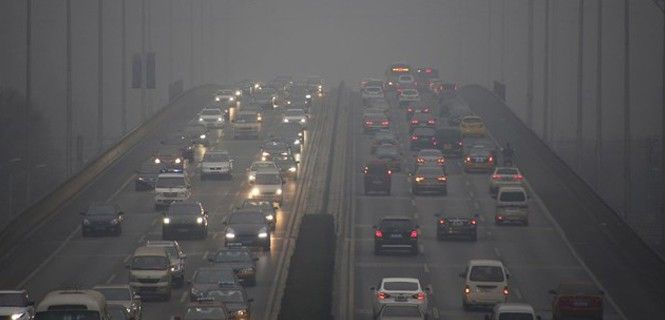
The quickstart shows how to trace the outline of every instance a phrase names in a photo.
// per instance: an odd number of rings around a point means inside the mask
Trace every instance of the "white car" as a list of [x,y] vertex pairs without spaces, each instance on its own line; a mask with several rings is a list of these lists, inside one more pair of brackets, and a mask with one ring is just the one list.
[[509,286],[508,282],[509,276],[502,262],[497,260],[491,260],[477,259],[468,261],[465,271],[459,275],[465,280],[462,296],[462,300],[464,309],[468,310],[475,306],[486,307],[492,307],[497,304],[506,302],[509,294]]
[[248,177],[248,181],[253,184],[255,179],[256,179],[256,175],[257,171],[262,170],[269,170],[271,169],[279,171],[279,167],[272,161],[254,161],[247,170]]
[[172,272],[174,283],[175,281],[177,285],[181,286],[185,284],[185,277],[186,255],[177,241],[169,240],[150,240],[146,242],[146,247],[161,247],[165,248],[170,257],[173,268]]
[[221,103],[224,104],[234,104],[238,99],[241,94],[241,91],[237,90],[227,89],[221,89],[216,93],[214,98],[215,102]]
[[490,320],[516,319],[525,320],[539,320],[542,318],[535,314],[535,310],[531,305],[524,303],[501,303],[494,306],[491,314],[486,316],[485,319]]
[[404,74],[399,76],[397,80],[397,84],[398,88],[410,88],[415,86],[415,79],[412,75],[408,74]]
[[210,127],[217,128],[222,127],[224,123],[224,114],[220,108],[203,108],[199,114],[198,122],[206,127]]
[[399,92],[397,99],[398,97],[398,102],[400,106],[404,106],[408,104],[414,102],[418,102],[422,99],[421,98],[418,91],[415,89],[404,89],[400,91]]
[[0,319],[21,320],[28,320],[33,318],[35,314],[34,302],[29,299],[27,291],[23,290],[2,290],[0,293]]
[[428,295],[425,290],[421,285],[419,280],[415,278],[383,278],[378,286],[370,288],[374,295],[373,314],[375,318],[378,315],[384,305],[389,304],[401,303],[408,304],[415,304],[419,306],[423,313],[427,313],[428,301]]
[[308,119],[307,120],[308,117],[304,109],[287,109],[283,114],[282,118],[282,122],[285,123],[299,123],[301,126],[306,127]]
[[373,86],[371,87],[366,87],[361,90],[361,97],[362,99],[383,98],[384,96],[383,89],[380,87]]
[[162,173],[158,175],[154,191],[154,198],[155,208],[158,209],[169,206],[172,202],[182,202],[189,199],[191,196],[191,185],[187,176],[183,173]]
[[269,169],[263,169],[256,172],[253,186],[248,196],[249,199],[263,201],[270,201],[275,208],[279,208],[283,202],[283,191],[282,189],[284,182],[281,176],[279,169],[275,170]]
[[212,175],[220,175],[228,177],[232,177],[232,173],[234,160],[232,159],[227,151],[207,151],[204,156],[201,163],[201,177],[203,178]]

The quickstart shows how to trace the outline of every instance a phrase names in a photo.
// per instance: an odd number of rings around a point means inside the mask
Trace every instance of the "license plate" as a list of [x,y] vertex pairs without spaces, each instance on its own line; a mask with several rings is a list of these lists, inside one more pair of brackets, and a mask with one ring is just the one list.
[[397,296],[395,299],[395,301],[402,302],[406,302],[408,300],[406,296]]
[[375,180],[374,179],[373,184],[378,185],[380,185],[384,182],[380,180]]
[[446,149],[450,149],[452,147],[451,144],[444,144],[444,148]]
[[573,302],[573,305],[576,307],[587,307],[588,305],[588,303],[586,302]]
[[402,235],[400,234],[393,234],[389,237],[394,238],[402,238]]
[[475,162],[484,162],[484,158],[475,158]]

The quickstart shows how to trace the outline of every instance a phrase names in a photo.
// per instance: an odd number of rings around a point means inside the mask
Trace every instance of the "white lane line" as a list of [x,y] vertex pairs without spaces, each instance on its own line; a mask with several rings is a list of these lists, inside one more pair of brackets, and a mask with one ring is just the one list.
[[493,248],[493,249],[497,257],[501,258],[501,254],[500,250],[496,247]]
[[181,296],[179,300],[181,302],[179,303],[184,303],[187,298],[188,294],[188,291],[184,291]]
[[434,307],[432,310],[432,314],[434,319],[439,319],[440,317],[439,311],[437,307]]
[[216,239],[219,233],[220,232],[214,232],[212,236],[212,239]]
[[154,219],[151,224],[153,227],[156,226],[159,221],[159,219]]
[[431,272],[430,271],[429,267],[427,263],[424,263],[423,268],[424,268],[424,272],[427,273]]
[[107,279],[105,283],[108,284],[109,284],[115,279],[117,275],[115,273],[113,274]]
[[416,207],[416,203],[415,199],[412,199],[411,202],[412,206]]
[[513,291],[515,295],[518,299],[519,300],[521,300],[523,297],[520,290],[518,289],[520,288],[514,288]]
[[203,255],[202,258],[202,260],[205,260],[203,261],[207,260],[209,252],[209,251],[206,250]]
[[146,235],[144,234],[140,236],[137,242],[137,243],[141,244],[145,242]]
[[126,264],[127,264],[130,259],[131,259],[132,255],[131,253],[129,254],[123,259],[123,263]]

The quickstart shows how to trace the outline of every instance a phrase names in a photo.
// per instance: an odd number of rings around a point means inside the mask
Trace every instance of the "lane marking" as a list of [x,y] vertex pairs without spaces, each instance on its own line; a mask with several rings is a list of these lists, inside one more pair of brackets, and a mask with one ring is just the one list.
[[141,244],[145,242],[146,235],[144,234],[140,236],[137,242],[137,243]]
[[432,312],[433,318],[435,319],[439,319],[440,317],[439,311],[437,307],[433,307]]
[[209,253],[209,252],[207,249],[202,256],[202,260],[205,260],[203,261],[207,260]]
[[130,259],[131,259],[132,255],[131,253],[129,254],[123,259],[123,263],[126,264],[127,264]]
[[501,254],[500,250],[496,247],[493,248],[493,249],[495,253],[496,256],[500,258],[501,258]]
[[429,263],[424,263],[423,268],[425,273],[429,273],[430,271],[428,264]]
[[181,296],[179,300],[181,302],[179,303],[184,303],[188,296],[188,291],[184,291]]
[[117,275],[114,272],[106,281],[106,282],[104,283],[109,284],[115,279]]
[[523,297],[520,290],[518,289],[520,288],[514,288],[513,291],[516,296],[519,299],[517,300],[521,300]]

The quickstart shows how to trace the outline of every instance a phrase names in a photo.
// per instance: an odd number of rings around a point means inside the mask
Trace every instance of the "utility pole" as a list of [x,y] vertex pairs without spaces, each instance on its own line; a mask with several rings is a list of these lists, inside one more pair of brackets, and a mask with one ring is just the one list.
[[545,0],[545,4],[544,39],[544,56],[543,87],[544,85],[543,92],[544,97],[543,100],[543,128],[542,139],[547,145],[549,138],[548,140],[549,122],[548,116],[549,110],[549,78],[550,60],[549,62],[550,32],[549,30],[550,26],[550,0]]
[[527,69],[527,100],[526,111],[527,125],[529,129],[533,130],[533,103],[534,95],[533,97],[534,85],[534,6],[534,0],[528,0],[528,34],[527,38],[528,46]]
[[594,152],[596,161],[594,172],[596,187],[600,187],[600,174],[602,171],[602,156],[601,158],[603,142],[602,139],[603,120],[602,122],[603,112],[603,100],[602,96],[603,76],[602,68],[603,64],[603,57],[602,53],[603,49],[602,33],[603,27],[603,0],[597,0],[597,20],[596,67],[596,90],[595,94],[596,98],[596,119],[595,148]]
[[631,139],[631,128],[630,95],[630,9],[629,0],[624,0],[624,162],[624,171],[623,173],[625,182],[624,187],[624,219],[629,223],[629,216],[631,209]]
[[662,46],[663,44],[662,53],[662,85],[661,89],[662,93],[661,130],[661,191],[664,194],[661,194],[661,238],[660,242],[662,247],[665,247],[665,0],[653,0],[654,4],[660,9],[663,15],[663,33]]
[[98,84],[97,128],[97,134],[98,152],[102,153],[103,147],[104,117],[103,78],[104,69],[103,66],[103,0],[98,0],[98,70]]
[[146,93],[146,87],[144,74],[146,69],[146,5],[146,0],[141,0],[141,65],[142,65],[140,78],[142,78],[141,85],[140,99],[141,103],[141,122],[144,123],[147,118]]
[[488,0],[488,34],[487,55],[488,53],[487,60],[488,67],[487,72],[487,81],[489,82],[488,87],[492,89],[493,80],[492,71],[492,31],[493,27],[492,18],[493,17],[492,10],[492,0]]
[[126,79],[126,71],[127,67],[126,58],[126,0],[122,0],[121,5],[121,39],[121,105],[121,121],[122,133],[123,137],[128,131],[127,118],[127,106],[126,99],[127,101],[126,86],[127,88]]
[[[26,159],[26,181],[27,179],[26,185],[29,185],[32,172],[31,173],[32,154],[31,156],[32,138],[32,134],[30,117],[31,113],[31,50],[32,0],[26,0],[26,55],[25,76],[26,80],[25,87],[24,127],[24,156]],[[29,206],[30,203],[30,192],[29,188],[26,188],[26,201]]]
[[577,146],[576,150],[577,158],[577,168],[580,173],[582,169],[583,153],[583,127],[584,123],[583,114],[583,95],[584,61],[584,8],[585,0],[579,0],[578,7],[578,53],[577,76],[577,110],[576,133]]
[[505,44],[506,40],[505,33],[506,35],[505,22],[506,0],[501,0],[501,33],[500,56],[500,80],[503,85],[505,85],[505,70],[504,66],[505,56]]
[[72,55],[71,32],[71,0],[66,0],[66,149],[66,171],[67,177],[70,177],[72,173],[72,162],[73,140],[73,115],[72,108],[73,110],[72,101]]

